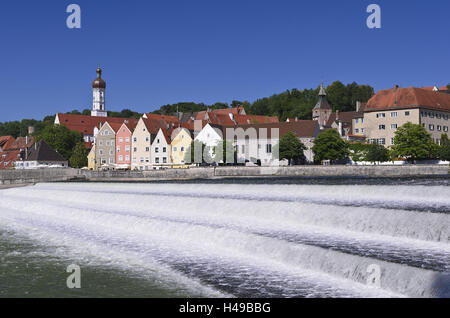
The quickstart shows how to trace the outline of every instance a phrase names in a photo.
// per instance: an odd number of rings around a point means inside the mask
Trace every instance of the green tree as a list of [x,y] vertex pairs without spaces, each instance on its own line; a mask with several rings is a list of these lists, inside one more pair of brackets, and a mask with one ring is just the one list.
[[287,134],[283,135],[280,139],[278,144],[274,146],[273,154],[279,152],[279,160],[287,159],[290,163],[292,159],[295,163],[304,163],[306,160],[304,153],[305,150],[307,149],[305,145],[296,137],[294,133],[288,132]]
[[73,150],[73,153],[69,160],[70,166],[74,168],[82,168],[87,166],[88,165],[88,161],[87,157],[88,155],[88,151],[83,142],[78,142]]
[[441,143],[439,151],[439,158],[442,160],[446,161],[450,161],[450,140],[447,135],[448,134],[442,134],[441,139]]
[[213,162],[213,160],[209,154],[209,150],[207,146],[203,143],[197,140],[193,140],[195,141],[192,141],[190,146],[186,151],[184,160],[186,164],[190,164],[194,163],[199,164],[208,164]]
[[351,161],[358,162],[365,161],[366,159],[367,154],[369,151],[370,146],[369,144],[357,143],[352,143],[350,144],[349,145],[349,157],[353,160]]
[[385,162],[390,160],[390,153],[388,149],[382,145],[374,144],[370,144],[368,148],[368,151],[365,157],[365,161],[368,161],[373,163],[378,162]]
[[408,122],[398,129],[395,133],[394,144],[392,148],[397,156],[405,158],[409,161],[414,162],[418,160],[436,159],[438,156],[438,146],[433,140],[430,134],[421,125]]
[[231,141],[224,140],[219,142],[217,146],[213,149],[214,160],[218,163],[234,164],[237,163],[237,153]]
[[314,153],[316,162],[320,162],[324,160],[339,160],[347,158],[349,152],[348,149],[348,143],[343,140],[336,129],[329,129],[324,132],[320,133],[318,137],[315,139],[313,148],[312,149]]
[[41,133],[37,136],[37,140],[43,140],[55,150],[59,152],[64,158],[69,159],[72,155],[75,147],[78,143],[83,142],[83,137],[81,133],[75,131],[71,131],[62,125],[50,125],[45,127]]

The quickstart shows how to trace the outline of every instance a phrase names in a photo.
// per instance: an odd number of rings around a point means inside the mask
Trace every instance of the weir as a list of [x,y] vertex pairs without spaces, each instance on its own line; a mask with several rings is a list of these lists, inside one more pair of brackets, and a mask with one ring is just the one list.
[[[33,187],[12,189],[0,191],[0,229],[6,228],[49,246],[61,246],[55,250],[86,259],[95,259],[99,266],[105,263],[144,274],[151,269],[147,266],[131,264],[157,264],[172,274],[158,277],[173,289],[182,281],[184,285],[198,286],[211,295],[227,295],[249,297],[450,297],[450,200],[447,186],[359,186],[216,184],[70,184],[39,184]],[[368,274],[367,269],[376,264],[381,270],[381,289],[367,286]]]

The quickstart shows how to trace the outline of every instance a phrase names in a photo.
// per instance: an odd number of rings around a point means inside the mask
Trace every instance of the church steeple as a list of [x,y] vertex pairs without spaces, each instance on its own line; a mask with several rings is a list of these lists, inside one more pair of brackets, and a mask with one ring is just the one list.
[[319,92],[319,100],[315,107],[314,107],[312,116],[314,120],[318,121],[321,128],[324,128],[327,124],[329,118],[332,112],[332,109],[328,103],[326,97],[326,91],[323,82],[322,83]]
[[106,82],[101,78],[102,72],[102,68],[101,70],[100,65],[97,69],[97,78],[94,80],[92,85],[93,89],[93,107],[91,112],[91,116],[103,117],[107,117],[107,114],[105,106],[105,98]]

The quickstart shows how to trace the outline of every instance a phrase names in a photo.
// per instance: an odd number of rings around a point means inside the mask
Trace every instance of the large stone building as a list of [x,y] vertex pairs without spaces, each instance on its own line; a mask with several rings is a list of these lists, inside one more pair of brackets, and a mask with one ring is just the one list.
[[445,91],[411,87],[403,88],[396,86],[394,88],[380,91],[369,100],[364,110],[364,126],[366,138],[369,142],[389,146],[393,145],[396,129],[408,122],[422,125],[431,135],[434,141],[439,144],[442,133],[448,135],[450,123],[450,96]]

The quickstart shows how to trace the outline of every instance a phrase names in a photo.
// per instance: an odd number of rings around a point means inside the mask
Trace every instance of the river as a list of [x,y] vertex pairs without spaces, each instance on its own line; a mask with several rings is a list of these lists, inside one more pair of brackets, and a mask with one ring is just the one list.
[[[263,179],[235,179],[204,181],[136,183],[50,183],[21,188],[0,190],[0,297],[450,297],[450,183],[448,178],[416,179],[331,179],[267,178]],[[69,289],[66,284],[67,268],[71,263],[81,267],[81,289]],[[376,273],[375,284],[370,278]]]

